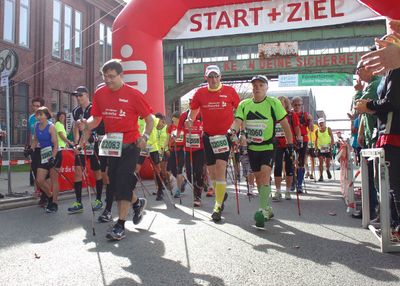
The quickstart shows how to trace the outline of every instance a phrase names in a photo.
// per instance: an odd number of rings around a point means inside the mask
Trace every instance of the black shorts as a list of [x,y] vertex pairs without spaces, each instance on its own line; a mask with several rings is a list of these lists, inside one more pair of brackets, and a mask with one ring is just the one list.
[[332,154],[331,152],[321,153],[319,150],[318,152],[318,157],[327,158],[332,158]]
[[[217,164],[216,163],[216,160],[222,160],[228,162],[230,153],[230,150],[226,152],[222,153],[214,154],[213,150],[210,143],[209,136],[206,134],[204,134],[203,137],[204,148],[206,159],[206,163],[208,166]],[[229,145],[229,149],[231,146],[231,142],[228,136],[227,137]]]
[[137,181],[136,177],[134,173],[139,156],[139,150],[135,144],[124,144],[123,147],[121,157],[108,157],[108,174],[110,181],[110,191],[114,194],[117,201],[123,200],[127,201],[131,201],[134,188],[135,188]]
[[277,177],[282,177],[283,161],[284,159],[285,163],[285,171],[287,176],[293,176],[294,172],[293,163],[292,158],[290,158],[286,148],[277,148],[275,151],[275,161],[274,176]]
[[[90,162],[91,170],[95,171],[102,170],[101,167],[99,159],[100,161],[100,159],[98,155],[96,154],[92,154],[94,155],[87,155],[87,157],[89,157]],[[86,168],[85,155],[79,154],[77,155],[75,155],[75,166],[81,166],[82,168]],[[104,166],[104,170],[105,172],[105,168]]]
[[185,162],[184,158],[185,156],[183,148],[182,149],[174,150],[170,150],[170,156],[168,159],[167,167],[167,171],[171,172],[175,178],[179,173],[179,175],[182,174],[183,170],[183,167]]
[[41,148],[35,148],[32,154],[31,155],[31,168],[34,175],[36,178],[37,171],[38,166],[39,168],[41,158],[40,153]]
[[317,156],[315,148],[308,148],[307,150],[307,154],[313,158],[316,158]]
[[103,171],[103,174],[106,170],[108,163],[108,156],[99,156],[100,168],[102,173]]
[[[54,167],[58,169],[59,168],[61,167],[62,161],[62,152],[60,151],[58,151],[56,155],[56,157],[54,163]],[[50,169],[49,164],[47,163],[42,164],[39,157],[39,163],[38,168],[44,169],[49,171]]]
[[276,153],[272,150],[262,151],[256,151],[248,150],[248,154],[251,168],[253,172],[258,172],[262,169],[261,168],[262,165],[266,165],[272,168],[274,163],[274,153]]
[[[160,163],[160,159],[159,152],[157,151],[153,151],[155,152],[150,152],[150,157],[153,163],[156,165]],[[140,155],[138,161],[138,163],[136,164],[143,165],[144,162],[147,156]]]

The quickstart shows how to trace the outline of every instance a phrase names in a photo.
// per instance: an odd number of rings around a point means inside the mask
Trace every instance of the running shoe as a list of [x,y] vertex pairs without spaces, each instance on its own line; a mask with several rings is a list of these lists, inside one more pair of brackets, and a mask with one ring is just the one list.
[[163,193],[161,192],[157,192],[156,199],[156,201],[162,201],[163,199]]
[[103,204],[101,200],[96,199],[92,205],[93,210],[96,211],[100,210],[103,206]]
[[74,202],[72,206],[73,207],[68,208],[68,211],[70,214],[81,213],[83,212],[83,208],[82,204],[78,202]]
[[319,182],[323,182],[324,180],[322,175],[321,175],[318,181]]
[[263,212],[261,210],[257,210],[255,214],[254,213],[254,218],[256,227],[264,227],[265,225],[265,218]]
[[309,171],[308,173],[307,171],[304,177],[304,178],[308,178],[310,175]]
[[285,194],[285,200],[291,200],[291,195],[289,191],[286,191]]
[[329,170],[326,170],[328,179],[331,179],[332,177],[332,176]]
[[140,223],[143,217],[144,211],[146,207],[147,203],[147,200],[144,198],[139,198],[139,202],[137,206],[133,206],[134,215],[133,216],[133,223],[136,225]]
[[312,175],[311,173],[309,177],[312,181],[314,178],[313,173]]
[[259,210],[263,213],[265,220],[266,221],[270,220],[273,216],[274,218],[274,216],[273,212],[272,207],[268,207],[264,209],[260,208]]
[[177,188],[174,193],[174,198],[180,198],[181,194],[181,190],[180,192],[179,188]]
[[213,197],[215,195],[215,191],[213,187],[209,187],[207,193],[206,192],[206,197]]
[[221,207],[214,207],[214,208],[213,212],[211,216],[213,221],[215,222],[219,222],[221,219],[222,210]]
[[118,241],[124,238],[125,238],[126,234],[125,233],[125,229],[118,223],[114,225],[111,230],[107,232],[106,238],[110,240],[116,240]]
[[302,194],[303,192],[303,190],[301,186],[297,186],[297,193]]
[[201,207],[201,200],[197,198],[196,198],[193,203],[193,206],[196,207]]
[[281,192],[277,191],[276,191],[272,197],[272,201],[279,202],[277,201],[281,201],[282,197]]
[[105,209],[102,214],[98,217],[98,222],[103,223],[112,221],[112,216],[111,212]]
[[46,208],[45,209],[47,213],[56,213],[58,210],[58,206],[57,204],[53,202],[49,202]]

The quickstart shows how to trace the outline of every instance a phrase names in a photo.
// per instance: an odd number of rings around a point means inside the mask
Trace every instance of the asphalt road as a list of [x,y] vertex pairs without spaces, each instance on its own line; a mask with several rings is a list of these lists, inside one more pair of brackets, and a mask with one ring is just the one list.
[[[301,216],[298,215],[296,200],[273,203],[275,218],[267,223],[265,230],[253,228],[253,215],[258,206],[258,197],[249,201],[244,193],[244,184],[240,196],[240,216],[237,212],[233,185],[228,188],[230,195],[223,216],[223,223],[216,224],[209,220],[214,198],[203,198],[202,209],[196,209],[194,219],[192,215],[190,192],[184,193],[182,206],[176,199],[177,208],[155,201],[155,196],[149,196],[148,209],[142,222],[136,228],[131,221],[126,222],[127,238],[119,242],[106,241],[105,233],[109,225],[96,223],[96,237],[91,234],[91,214],[87,208],[83,214],[68,215],[66,209],[73,202],[69,200],[60,202],[58,214],[47,214],[37,206],[0,211],[0,285],[400,285],[400,254],[382,254],[377,241],[370,231],[360,228],[361,221],[347,216],[337,183],[308,184],[309,193],[301,196]],[[89,204],[86,196],[84,203]]]

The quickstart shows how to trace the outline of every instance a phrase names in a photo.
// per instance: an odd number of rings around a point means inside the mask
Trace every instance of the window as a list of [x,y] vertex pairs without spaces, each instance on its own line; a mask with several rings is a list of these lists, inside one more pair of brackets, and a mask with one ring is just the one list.
[[64,56],[64,60],[69,61],[69,63],[72,59],[71,50],[71,39],[72,31],[71,27],[72,25],[72,8],[66,5],[65,4],[64,13],[64,50],[63,48]]
[[15,0],[5,0],[4,3],[4,20],[3,35],[3,39],[6,41],[14,43],[15,39]]
[[71,94],[68,92],[64,92],[61,94],[60,101],[60,111],[62,111],[68,113],[70,110],[70,100]]
[[100,48],[99,55],[100,59],[99,60],[100,66],[101,66],[107,61],[112,58],[112,32],[111,27],[104,25],[106,24],[100,23],[99,36],[99,50]]
[[53,3],[53,29],[52,50],[52,55],[55,57],[60,58],[61,56],[61,8],[62,10],[61,2],[58,0],[54,0]]
[[82,29],[82,13],[75,11],[75,30],[74,41],[75,41],[74,45],[75,50],[74,61],[76,64],[81,65],[82,63],[82,33],[81,35]]
[[19,44],[20,46],[29,47],[29,29],[30,25],[29,24],[30,20],[29,13],[30,9],[29,4],[29,0],[20,0],[20,9],[19,14],[20,12],[19,27]]
[[50,112],[53,112],[51,113],[56,114],[59,110],[60,95],[60,91],[58,90],[52,90],[52,94],[50,102]]

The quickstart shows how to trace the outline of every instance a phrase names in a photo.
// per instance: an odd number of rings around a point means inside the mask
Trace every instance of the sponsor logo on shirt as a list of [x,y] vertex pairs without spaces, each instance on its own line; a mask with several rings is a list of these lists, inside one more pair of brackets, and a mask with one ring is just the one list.
[[225,98],[227,98],[229,96],[221,94],[220,93],[220,97]]
[[120,108],[119,115],[121,117],[126,117],[126,112],[121,109]]
[[119,98],[119,102],[128,103],[128,99],[125,99]]

